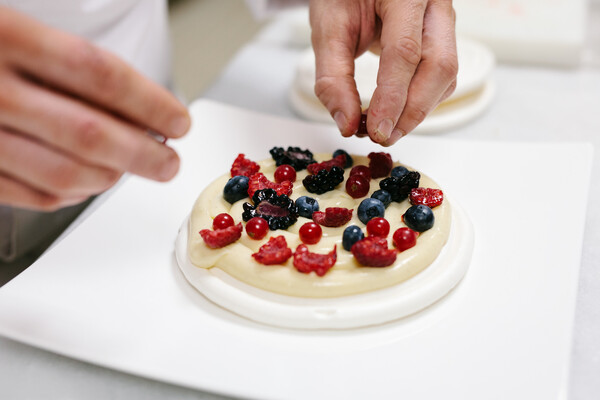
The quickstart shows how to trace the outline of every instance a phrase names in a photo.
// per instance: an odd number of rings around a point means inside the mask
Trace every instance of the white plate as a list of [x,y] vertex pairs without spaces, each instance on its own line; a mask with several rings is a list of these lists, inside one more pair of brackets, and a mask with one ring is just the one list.
[[[342,138],[333,127],[271,117],[201,100],[190,107],[194,122],[190,136],[175,142],[184,162],[177,179],[164,185],[132,177],[123,183],[97,210],[30,268],[0,289],[0,334],[44,349],[141,376],[245,398],[270,399],[460,398],[469,399],[556,398],[565,391],[591,160],[591,146],[566,143],[535,144],[485,143],[410,136],[389,150],[393,158],[420,169],[448,190],[467,212],[477,233],[471,265],[463,280],[443,299],[415,315],[377,327],[338,331],[290,330],[268,327],[231,314],[198,295],[182,275],[174,259],[173,248],[178,229],[201,190],[215,177],[215,171],[227,170],[238,151],[244,151],[250,158],[263,159],[272,145],[296,145],[322,151],[338,148],[361,154],[381,149],[367,140]],[[568,182],[578,189],[578,196],[551,195],[533,204],[522,199],[537,199],[557,182]]]

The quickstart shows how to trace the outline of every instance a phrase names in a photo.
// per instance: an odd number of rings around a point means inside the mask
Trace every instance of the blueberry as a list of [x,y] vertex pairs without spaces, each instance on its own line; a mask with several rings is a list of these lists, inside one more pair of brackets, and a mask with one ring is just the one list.
[[248,197],[249,178],[245,176],[239,175],[231,178],[226,184],[223,191],[223,196],[225,200],[232,204],[244,198]]
[[352,246],[358,241],[364,239],[364,234],[362,230],[358,226],[354,225],[350,225],[345,229],[343,233],[342,243],[344,250],[350,251]]
[[418,232],[423,232],[431,228],[434,224],[434,216],[433,212],[430,207],[423,205],[413,205],[405,212],[404,217],[404,223],[411,229]]
[[397,166],[393,168],[391,172],[391,176],[401,177],[407,174],[409,171],[408,169],[402,166]]
[[342,154],[346,156],[346,162],[344,166],[344,168],[348,168],[353,166],[353,160],[351,156],[345,151],[341,149],[339,149],[334,152],[333,152],[332,156],[335,158],[337,156]]
[[365,198],[360,204],[357,213],[359,220],[365,224],[371,219],[375,217],[384,217],[385,213],[385,208],[384,203],[380,200],[373,198]]
[[297,199],[295,203],[298,208],[298,214],[303,217],[307,218],[312,219],[312,215],[315,211],[319,211],[319,204],[317,200],[311,197],[307,196],[302,196]]
[[381,189],[374,191],[371,197],[379,200],[383,203],[385,208],[387,208],[391,202],[392,200],[391,194],[385,190]]

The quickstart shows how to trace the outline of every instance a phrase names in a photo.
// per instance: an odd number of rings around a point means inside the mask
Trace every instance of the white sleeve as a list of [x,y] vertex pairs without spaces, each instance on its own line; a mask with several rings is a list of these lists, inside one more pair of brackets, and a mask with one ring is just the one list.
[[304,6],[308,5],[308,0],[245,0],[248,7],[252,12],[255,18],[260,19],[264,19],[269,17],[280,11],[291,8],[295,7]]

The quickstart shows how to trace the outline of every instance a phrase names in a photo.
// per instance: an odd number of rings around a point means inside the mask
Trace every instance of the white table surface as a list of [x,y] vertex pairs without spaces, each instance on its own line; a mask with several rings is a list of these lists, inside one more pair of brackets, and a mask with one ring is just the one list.
[[[443,138],[461,138],[482,140],[533,141],[587,141],[593,143],[596,149],[600,149],[600,68],[589,64],[575,70],[562,70],[521,66],[499,66],[494,75],[498,88],[496,98],[488,112],[469,125],[444,133]],[[60,356],[0,337],[0,397],[14,399],[45,399],[49,398],[74,399],[129,399],[133,398],[156,399],[219,399],[223,397],[153,381],[117,372]],[[254,41],[239,52],[212,87],[205,93],[204,97],[254,110],[282,116],[295,117],[287,103],[287,92],[293,78],[294,68],[303,48],[286,45],[280,26],[271,26]],[[596,205],[600,202],[600,186],[592,184],[600,181],[600,165],[597,161],[593,168],[588,210],[588,220],[585,231],[572,353],[569,399],[599,398],[600,394],[600,309],[600,210]],[[600,36],[588,44],[597,54],[600,50]],[[597,11],[591,18],[599,25],[600,15]]]

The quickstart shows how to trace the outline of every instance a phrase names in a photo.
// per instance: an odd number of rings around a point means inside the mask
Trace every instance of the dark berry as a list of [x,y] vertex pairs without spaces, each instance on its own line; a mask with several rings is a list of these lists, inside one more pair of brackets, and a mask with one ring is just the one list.
[[388,248],[387,239],[376,236],[369,236],[357,242],[352,246],[351,251],[355,258],[361,265],[371,267],[385,267],[391,265],[395,262],[397,254],[397,250]]
[[319,276],[324,276],[335,263],[337,259],[337,253],[335,244],[333,249],[330,253],[324,254],[313,253],[309,251],[307,246],[301,243],[294,252],[293,265],[299,272],[307,274],[314,271]]
[[396,230],[393,235],[393,242],[400,253],[406,250],[415,246],[417,242],[417,238],[419,233],[407,227],[403,227]]
[[260,172],[250,177],[248,188],[248,196],[252,197],[257,190],[268,189],[266,188],[273,189],[280,195],[284,194],[288,196],[292,194],[293,186],[292,182],[286,181],[279,183],[269,181],[264,174]]
[[383,218],[385,214],[385,207],[383,203],[379,200],[372,198],[365,198],[360,204],[357,211],[358,219],[366,225],[372,218],[381,217]]
[[332,155],[333,158],[337,157],[339,155],[343,155],[346,157],[346,161],[344,166],[343,167],[343,168],[347,168],[352,167],[353,163],[353,160],[351,156],[345,151],[341,149],[337,149]]
[[223,229],[215,230],[204,229],[199,232],[203,239],[205,243],[208,247],[213,249],[220,248],[224,247],[238,240],[241,236],[243,228],[241,223]]
[[367,125],[367,114],[362,112],[361,117],[358,129],[355,135],[358,137],[363,137],[368,136]]
[[356,174],[351,176],[347,179],[345,187],[347,192],[351,197],[356,199],[363,197],[367,195],[370,189],[370,181],[363,176]]
[[324,170],[330,171],[333,166],[338,167],[343,169],[346,161],[346,157],[342,154],[329,160],[318,163],[314,163],[309,165],[307,169],[310,174],[317,174],[321,170],[326,169]]
[[419,232],[423,232],[433,227],[434,223],[434,216],[433,212],[430,207],[423,205],[416,205],[409,207],[403,216],[403,220],[406,225],[413,230]]
[[358,175],[364,176],[367,180],[371,180],[371,172],[369,168],[367,166],[363,165],[359,165],[354,167],[353,167],[350,172],[349,176]]
[[385,219],[380,217],[370,219],[366,225],[367,233],[370,236],[376,236],[386,238],[388,235],[390,230],[390,226],[389,222]]
[[298,209],[298,215],[312,220],[312,216],[315,211],[319,211],[319,204],[317,200],[311,197],[307,196],[302,196],[296,199],[295,203]]
[[324,169],[320,171],[315,175],[308,175],[303,180],[304,187],[311,193],[322,194],[332,190],[344,180],[343,169],[333,166],[330,171]]
[[397,166],[393,168],[391,172],[391,176],[400,177],[406,175],[409,171],[408,169],[403,166]]
[[392,201],[399,202],[406,200],[412,189],[419,186],[420,174],[414,170],[400,177],[396,177],[394,176],[383,179],[379,185],[381,189],[389,192],[392,198]]
[[295,202],[286,195],[278,195],[274,189],[263,189],[255,192],[252,198],[253,205],[247,202],[243,204],[243,210],[242,217],[245,222],[255,217],[260,217],[266,220],[271,230],[286,229],[297,221],[298,213]]
[[387,208],[391,202],[392,200],[390,193],[384,190],[381,189],[374,191],[371,197],[379,200],[383,203],[385,208]]
[[295,169],[291,166],[286,164],[284,164],[278,167],[277,167],[274,173],[274,178],[276,183],[281,183],[285,181],[295,182],[296,178],[296,173]]
[[369,168],[371,171],[371,175],[373,179],[389,176],[393,166],[393,161],[389,153],[381,152],[372,152],[368,154],[369,162]]
[[284,264],[292,255],[292,250],[288,247],[284,236],[278,236],[274,237],[271,237],[268,242],[260,247],[258,252],[251,255],[257,262],[266,265]]
[[313,222],[306,222],[299,230],[299,236],[301,241],[306,244],[314,244],[318,243],[321,238],[322,234],[322,230],[321,226]]
[[268,222],[264,219],[260,217],[252,217],[246,224],[245,228],[247,235],[251,238],[255,240],[261,240],[266,236],[269,231],[269,226]]
[[343,233],[342,242],[343,248],[348,251],[350,251],[352,246],[358,241],[363,239],[364,235],[363,231],[359,227],[355,225],[351,225],[346,228]]
[[414,205],[419,204],[425,205],[431,208],[437,207],[442,204],[443,200],[443,193],[441,189],[425,188],[420,187],[418,188],[413,188],[410,193],[409,198],[410,203]]
[[226,213],[219,213],[213,220],[213,230],[215,230],[224,229],[234,225],[235,224],[234,220],[232,216]]
[[308,150],[303,150],[298,147],[290,147],[286,150],[280,147],[275,147],[270,150],[271,157],[275,160],[277,166],[285,164],[291,165],[296,171],[304,170],[308,165],[316,162],[313,158],[313,154]]
[[246,158],[244,154],[239,154],[232,164],[230,171],[232,177],[239,175],[243,175],[249,177],[259,172],[260,168],[259,164]]
[[312,217],[315,222],[321,225],[328,227],[337,227],[342,226],[349,222],[352,216],[353,209],[349,209],[340,207],[328,207],[324,212],[318,211],[314,213]]
[[239,175],[229,179],[224,188],[223,195],[224,199],[228,202],[232,204],[244,198],[248,197],[249,178],[245,176]]

